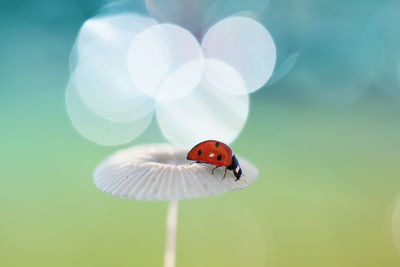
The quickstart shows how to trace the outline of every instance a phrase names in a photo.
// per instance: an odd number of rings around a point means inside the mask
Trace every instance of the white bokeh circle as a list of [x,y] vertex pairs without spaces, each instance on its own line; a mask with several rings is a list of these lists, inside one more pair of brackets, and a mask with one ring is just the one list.
[[233,16],[220,21],[211,27],[205,35],[202,44],[203,53],[206,58],[217,59],[229,64],[233,66],[238,71],[245,81],[247,89],[247,93],[253,92],[262,87],[268,80],[271,76],[276,62],[276,50],[274,42],[271,36],[265,27],[255,20],[245,17],[237,16]]
[[181,98],[170,101],[159,103],[156,108],[156,112],[158,123],[164,136],[171,142],[178,145],[192,146],[202,141],[210,139],[220,140],[228,144],[232,142],[240,133],[247,119],[249,108],[249,98],[247,94],[237,95],[229,94],[222,90],[215,88],[204,76],[197,88],[190,93]]
[[214,59],[205,59],[204,69],[204,73],[208,81],[215,87],[226,92],[226,93],[235,95],[240,94],[247,94],[247,91],[245,81],[235,68],[228,64],[220,60]]
[[149,17],[143,16],[133,13],[121,13],[119,14],[102,15],[91,18],[84,23],[81,28],[75,42],[74,47],[70,56],[70,72],[72,73],[75,68],[80,62],[84,62],[99,55],[109,55],[125,57],[128,51],[130,43],[136,35],[145,29],[156,24],[155,20]]
[[136,36],[130,46],[128,58],[128,65],[133,80],[136,86],[144,93],[154,98],[158,101],[166,101],[183,96],[195,88],[200,80],[203,72],[203,55],[199,44],[194,36],[188,31],[178,26],[170,24],[160,24],[148,28]]
[[89,108],[101,116],[109,120],[116,121],[131,121],[144,116],[152,112],[155,106],[155,102],[152,98],[145,95],[134,86],[128,71],[124,60],[119,57],[107,56],[97,56],[77,66],[75,73],[76,83],[78,91],[82,99]]
[[147,128],[151,121],[153,112],[150,113],[136,120],[125,122],[117,122],[105,119],[106,118],[101,117],[88,108],[82,100],[77,90],[76,83],[76,79],[74,74],[72,74],[67,87],[65,96],[67,112],[75,129],[82,135],[90,140],[102,145],[106,145],[110,146],[123,144],[131,141],[137,137]]

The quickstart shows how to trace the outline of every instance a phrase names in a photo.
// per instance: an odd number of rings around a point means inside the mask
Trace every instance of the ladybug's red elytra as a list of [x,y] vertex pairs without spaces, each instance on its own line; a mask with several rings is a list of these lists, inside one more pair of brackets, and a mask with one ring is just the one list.
[[200,143],[195,146],[191,149],[187,155],[187,160],[194,160],[198,163],[206,163],[216,165],[216,167],[212,169],[212,173],[214,173],[215,169],[222,166],[225,166],[225,170],[224,175],[222,179],[224,179],[226,175],[226,170],[231,170],[235,176],[237,181],[239,180],[242,174],[242,170],[237,159],[229,146],[219,141],[213,140],[208,140]]

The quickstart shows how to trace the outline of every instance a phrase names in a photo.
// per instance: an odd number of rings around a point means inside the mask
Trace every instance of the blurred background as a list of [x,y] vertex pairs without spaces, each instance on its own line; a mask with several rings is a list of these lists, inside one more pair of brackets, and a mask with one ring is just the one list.
[[[262,89],[250,95],[250,113],[244,128],[231,147],[259,167],[260,175],[256,182],[244,190],[202,199],[180,201],[177,247],[177,266],[372,266],[400,266],[400,120],[400,3],[395,0],[322,1],[318,0],[260,2],[264,7],[258,19],[271,33],[277,48],[277,64],[272,78]],[[116,149],[136,144],[166,141],[154,119],[141,136],[127,145],[112,147],[101,146],[82,137],[72,126],[65,107],[65,90],[69,77],[69,56],[77,34],[83,22],[97,13],[107,1],[47,0],[0,0],[0,266],[162,266],[167,202],[150,202],[121,199],[103,193],[93,185],[91,173],[97,163]],[[239,1],[220,1],[222,11],[236,5]],[[143,2],[138,1],[133,3],[138,12],[147,12]]]

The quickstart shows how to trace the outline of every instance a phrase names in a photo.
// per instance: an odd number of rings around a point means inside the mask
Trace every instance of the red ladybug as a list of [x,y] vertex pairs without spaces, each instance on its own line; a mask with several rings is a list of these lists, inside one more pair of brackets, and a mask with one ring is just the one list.
[[207,163],[212,164],[217,166],[211,170],[214,174],[215,169],[222,166],[225,166],[225,170],[224,175],[222,179],[224,179],[226,175],[226,170],[232,170],[237,182],[241,178],[242,172],[238,161],[234,154],[229,146],[219,141],[213,140],[208,140],[198,144],[191,149],[187,155],[187,160],[194,160],[198,163]]

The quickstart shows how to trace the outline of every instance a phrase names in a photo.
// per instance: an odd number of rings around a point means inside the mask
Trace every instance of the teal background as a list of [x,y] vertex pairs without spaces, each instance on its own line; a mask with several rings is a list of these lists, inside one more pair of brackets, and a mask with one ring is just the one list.
[[[292,78],[290,72],[287,77],[251,95],[250,115],[243,131],[232,147],[237,153],[246,157],[259,167],[260,175],[254,184],[244,190],[207,198],[180,201],[177,247],[177,266],[288,266],[394,267],[400,265],[400,255],[394,241],[400,239],[392,230],[400,227],[400,222],[393,223],[392,218],[400,189],[400,100],[397,94],[389,93],[400,89],[371,82],[361,96],[350,103],[340,104],[311,97],[301,89],[301,81]],[[103,1],[0,1],[0,243],[0,266],[162,266],[167,202],[150,202],[119,199],[96,189],[91,178],[92,169],[103,158],[120,147],[102,147],[80,136],[71,125],[64,105],[64,92],[68,79],[68,57],[80,25],[103,5]],[[359,31],[367,30],[378,8],[397,3],[393,1],[305,1],[301,5],[296,1],[272,1],[269,6],[282,14],[285,23],[274,26],[274,32],[290,28],[287,43],[302,51],[302,43],[310,29],[325,19],[345,20]],[[129,145],[165,141],[154,119],[145,133]],[[323,64],[315,66],[311,57],[319,58],[317,51],[302,59],[302,65],[324,68]],[[336,80],[346,74],[337,70],[327,82],[327,88],[334,88]],[[372,55],[379,57],[380,49],[371,49]],[[387,22],[395,33],[399,25]],[[396,55],[397,51],[389,51],[389,55]],[[338,49],[347,50],[345,44]],[[379,68],[383,72],[392,70]]]

